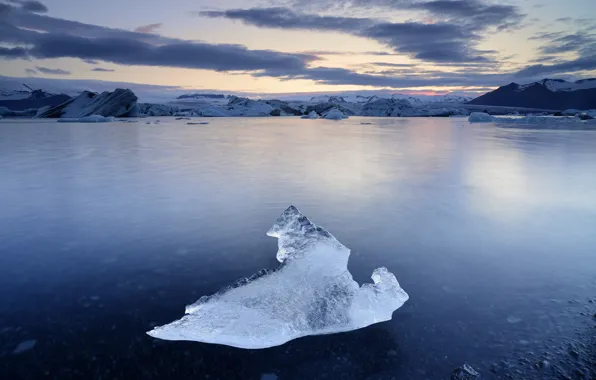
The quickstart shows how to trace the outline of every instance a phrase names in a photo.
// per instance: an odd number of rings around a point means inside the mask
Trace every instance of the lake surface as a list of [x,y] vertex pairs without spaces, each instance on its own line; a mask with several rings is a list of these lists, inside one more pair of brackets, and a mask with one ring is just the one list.
[[[208,119],[209,125],[187,125],[187,120],[152,118],[133,123],[73,124],[26,120],[0,120],[0,371],[2,379],[409,379],[448,379],[453,369],[467,363],[488,379],[589,378],[594,375],[596,318],[596,131],[513,129],[488,124],[470,125],[464,118],[354,118],[338,121],[267,118]],[[411,298],[390,320],[355,332],[302,338],[272,349],[248,350],[190,342],[170,342],[153,339],[144,332],[183,316],[184,306],[262,268],[276,268],[277,240],[264,235],[279,215],[291,203],[353,251],[348,266],[358,283],[369,282],[373,268],[387,266]]]

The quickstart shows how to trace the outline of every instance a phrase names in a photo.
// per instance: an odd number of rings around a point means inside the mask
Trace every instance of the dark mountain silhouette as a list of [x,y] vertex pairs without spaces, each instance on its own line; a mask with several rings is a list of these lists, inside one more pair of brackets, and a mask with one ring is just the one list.
[[583,110],[592,109],[596,109],[596,79],[588,79],[575,82],[568,82],[563,80],[553,79],[544,79],[544,80],[526,85],[521,85],[514,83],[504,86],[470,101],[469,104],[480,105],[503,106],[532,108],[536,108],[553,110],[576,109]]
[[43,90],[33,90],[27,98],[11,100],[0,100],[0,107],[5,107],[14,111],[20,111],[28,109],[37,109],[48,106],[53,107],[68,101],[71,97],[64,94],[54,94],[48,93]]

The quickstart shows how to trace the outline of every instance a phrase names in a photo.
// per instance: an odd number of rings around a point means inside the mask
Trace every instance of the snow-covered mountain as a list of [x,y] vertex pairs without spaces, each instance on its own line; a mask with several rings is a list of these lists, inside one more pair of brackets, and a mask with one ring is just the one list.
[[528,88],[537,85],[541,85],[545,87],[549,90],[554,92],[558,92],[562,91],[567,92],[590,89],[596,89],[596,78],[589,79],[579,80],[575,82],[570,82],[560,79],[548,79],[548,78],[537,82],[533,82],[528,84],[519,85],[518,92],[523,91]]
[[391,99],[394,100],[398,100],[403,101],[403,100],[407,101],[410,105],[416,107],[421,106],[425,104],[419,97],[403,94],[396,93],[391,95]]
[[348,103],[360,104],[362,105],[376,101],[380,99],[385,99],[406,100],[414,106],[422,106],[431,103],[465,103],[474,98],[467,96],[454,94],[436,95],[415,95],[397,93],[389,95],[383,94],[365,96],[367,95],[352,94],[332,95],[321,95],[315,96],[310,99],[310,103],[337,103],[335,104]]
[[20,90],[4,89],[0,88],[0,101],[5,100],[18,100],[25,99],[30,96],[31,91],[25,90]]
[[345,98],[341,96],[320,95],[316,96],[315,96],[310,99],[310,103],[345,103],[347,102]]
[[184,108],[203,108],[207,105],[218,106],[223,106],[227,104],[230,97],[223,94],[203,93],[193,93],[189,94],[184,94],[179,96],[174,100],[167,102],[168,105],[181,107]]
[[176,99],[180,100],[185,99],[210,100],[213,99],[225,99],[226,97],[225,95],[221,94],[198,93],[192,93],[194,94],[184,94],[177,97]]
[[408,100],[412,105],[417,106],[421,106],[425,104],[434,103],[454,103],[463,104],[473,99],[472,97],[454,94],[436,95],[412,95],[402,94],[396,93],[391,96],[392,99],[399,99]]
[[573,109],[584,110],[592,109],[596,108],[596,79],[587,79],[574,82],[570,82],[558,79],[544,79],[540,81],[524,84],[511,83],[479,97],[471,101],[470,104],[483,105],[537,108],[555,110]]
[[466,103],[473,99],[473,97],[471,96],[460,95],[454,94],[444,94],[446,95],[437,96],[432,99],[435,100],[430,102],[437,103]]
[[360,113],[361,116],[400,117],[398,116],[409,117],[416,117],[420,116],[439,117],[466,115],[469,113],[466,109],[455,107],[436,107],[432,105],[437,103],[418,103],[412,104],[411,99],[395,97],[391,99],[382,98],[364,105]]
[[70,99],[70,96],[63,94],[56,94],[47,92],[43,90],[33,90],[29,91],[25,90],[18,90],[4,89],[0,91],[0,107],[4,107],[13,111],[21,111],[29,109],[38,109],[44,107],[52,107],[60,104]]

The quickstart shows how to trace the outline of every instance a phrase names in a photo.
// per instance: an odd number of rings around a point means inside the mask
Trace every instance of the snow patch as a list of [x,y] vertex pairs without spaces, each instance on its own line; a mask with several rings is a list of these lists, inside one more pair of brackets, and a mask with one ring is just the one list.
[[570,82],[560,79],[547,79],[549,78],[539,81],[526,84],[519,85],[517,91],[522,91],[530,87],[537,85],[541,85],[545,87],[549,90],[555,92],[570,92],[580,90],[592,89],[596,88],[596,79],[591,79],[579,80],[575,82]]

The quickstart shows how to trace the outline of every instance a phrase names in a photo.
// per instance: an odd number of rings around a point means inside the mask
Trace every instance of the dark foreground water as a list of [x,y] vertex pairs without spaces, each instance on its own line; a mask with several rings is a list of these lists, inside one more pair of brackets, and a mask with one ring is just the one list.
[[[352,118],[341,122],[300,120],[295,118],[211,119],[208,125],[186,125],[187,121],[161,118],[161,123],[67,124],[33,121],[0,121],[0,379],[448,379],[453,369],[467,362],[487,379],[595,379],[596,317],[596,131],[510,130],[492,125],[469,125],[465,119],[394,119]],[[261,268],[276,268],[277,241],[264,235],[280,213],[291,203],[353,250],[348,268],[358,282],[368,281],[373,268],[385,266],[394,273],[411,298],[389,321],[350,333],[301,338],[274,349],[244,350],[202,343],[157,341],[144,333],[154,327],[181,317],[187,304]]]

